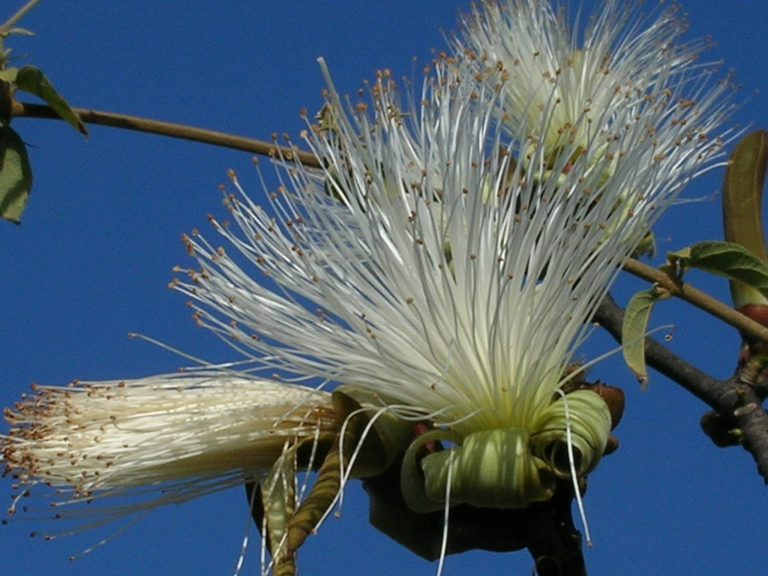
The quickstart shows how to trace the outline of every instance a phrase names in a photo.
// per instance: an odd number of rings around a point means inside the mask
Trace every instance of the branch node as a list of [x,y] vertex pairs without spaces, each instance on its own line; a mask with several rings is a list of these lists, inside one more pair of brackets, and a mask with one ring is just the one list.
[[745,416],[751,413],[760,408],[756,403],[750,401],[750,403],[740,407],[736,408],[733,412],[734,416],[738,418],[739,417]]

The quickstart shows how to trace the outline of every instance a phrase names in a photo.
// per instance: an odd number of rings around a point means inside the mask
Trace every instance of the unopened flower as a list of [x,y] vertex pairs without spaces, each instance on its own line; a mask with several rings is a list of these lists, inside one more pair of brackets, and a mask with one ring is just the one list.
[[8,437],[0,440],[7,473],[15,477],[22,492],[39,482],[55,489],[55,507],[113,497],[140,494],[148,499],[146,506],[136,504],[125,509],[103,510],[107,518],[171,502],[180,502],[212,491],[257,480],[273,466],[285,449],[338,429],[328,393],[308,388],[226,374],[184,374],[127,381],[76,383],[68,387],[35,386],[34,392],[4,414],[11,427]]

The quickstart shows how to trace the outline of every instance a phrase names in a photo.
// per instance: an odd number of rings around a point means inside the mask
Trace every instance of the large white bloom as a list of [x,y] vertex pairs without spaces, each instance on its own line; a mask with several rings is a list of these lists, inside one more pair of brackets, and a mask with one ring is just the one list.
[[[424,415],[441,427],[438,437],[471,446],[472,456],[458,460],[453,499],[481,505],[520,506],[549,497],[557,443],[565,438],[568,419],[575,426],[581,474],[592,468],[603,453],[610,423],[604,403],[592,393],[570,394],[571,415],[558,395],[574,353],[589,332],[589,320],[620,266],[682,186],[721,145],[705,137],[724,115],[719,111],[700,125],[695,114],[683,130],[667,119],[689,106],[671,95],[654,107],[659,127],[634,119],[634,124],[608,125],[595,138],[563,140],[554,155],[545,138],[531,139],[530,133],[547,134],[558,117],[551,111],[520,120],[509,113],[509,80],[504,70],[494,74],[460,58],[437,63],[437,73],[426,81],[421,104],[403,108],[391,77],[383,72],[371,90],[372,104],[345,105],[329,83],[326,126],[305,137],[324,169],[316,170],[289,163],[280,170],[281,186],[269,194],[271,211],[251,201],[234,178],[237,193],[227,198],[235,226],[212,223],[240,254],[237,258],[198,235],[188,238],[189,249],[198,259],[200,270],[188,270],[192,283],[178,282],[177,288],[191,297],[199,320],[260,363],[302,377],[337,381],[375,394],[380,404],[406,416]],[[458,449],[431,457],[436,472],[425,469],[428,497],[439,500],[450,458],[463,453]],[[483,486],[481,494],[465,494],[461,486]],[[479,479],[469,469],[479,469],[493,479]]]

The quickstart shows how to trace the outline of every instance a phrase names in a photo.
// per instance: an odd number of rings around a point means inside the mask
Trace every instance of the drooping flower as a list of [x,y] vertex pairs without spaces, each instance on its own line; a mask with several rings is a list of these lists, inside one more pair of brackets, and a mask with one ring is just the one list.
[[200,372],[112,382],[79,382],[67,387],[35,386],[34,393],[4,413],[12,429],[1,445],[7,472],[16,478],[21,494],[37,482],[54,488],[57,512],[66,517],[60,506],[128,496],[140,496],[147,501],[113,509],[108,505],[90,510],[93,523],[113,519],[124,514],[188,499],[217,490],[259,480],[288,448],[338,429],[328,392],[251,378],[244,375],[208,374]]

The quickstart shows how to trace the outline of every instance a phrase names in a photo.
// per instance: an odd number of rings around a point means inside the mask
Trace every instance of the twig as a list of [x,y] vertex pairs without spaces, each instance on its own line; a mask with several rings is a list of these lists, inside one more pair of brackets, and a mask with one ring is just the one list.
[[[284,147],[271,142],[257,140],[221,132],[127,115],[80,108],[71,109],[86,123],[142,132],[198,142],[248,152],[259,155],[273,157],[279,154],[288,160],[296,159],[302,164],[308,167],[320,167],[318,159],[311,153],[292,147]],[[12,117],[60,119],[59,115],[49,106],[45,105],[13,102]]]
[[751,336],[768,344],[768,329],[739,312],[732,307],[722,302],[684,282],[670,276],[663,271],[633,259],[628,259],[623,266],[624,270],[637,277],[657,284],[664,289],[671,295],[684,300],[739,330],[742,334]]
[[40,0],[31,0],[0,26],[0,36],[7,35],[16,23],[34,7]]

